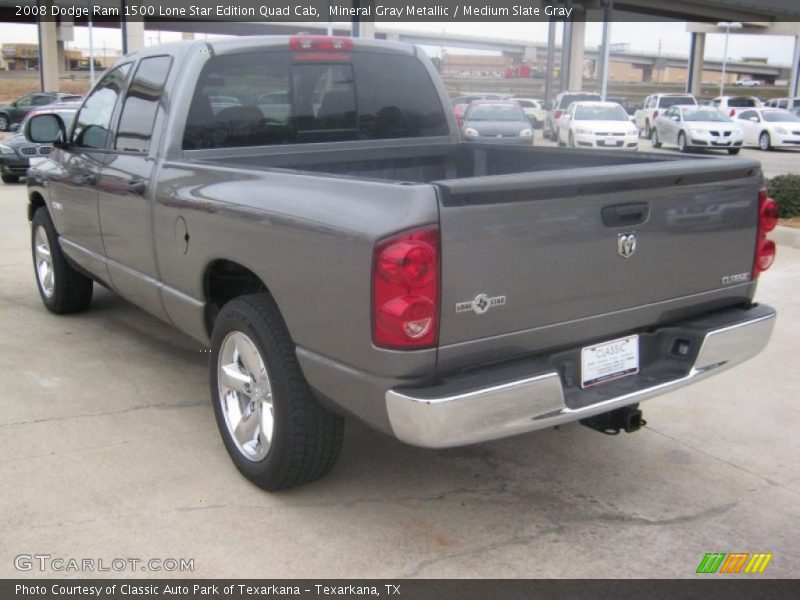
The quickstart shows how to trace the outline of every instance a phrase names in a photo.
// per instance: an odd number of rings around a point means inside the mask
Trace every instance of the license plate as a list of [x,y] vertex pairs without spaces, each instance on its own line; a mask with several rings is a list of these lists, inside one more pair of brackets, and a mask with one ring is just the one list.
[[638,334],[582,348],[581,355],[581,387],[585,388],[623,377],[639,373],[639,341]]

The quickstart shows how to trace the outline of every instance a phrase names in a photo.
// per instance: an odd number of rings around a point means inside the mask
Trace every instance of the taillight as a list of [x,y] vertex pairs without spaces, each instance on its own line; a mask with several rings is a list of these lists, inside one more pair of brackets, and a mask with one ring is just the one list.
[[779,217],[779,209],[777,203],[767,196],[767,191],[762,188],[759,192],[759,227],[761,233],[767,233],[771,231],[777,226]]
[[554,114],[554,119],[559,119],[563,113],[563,111],[561,110],[556,110]]
[[654,119],[658,118],[659,112],[658,110],[655,110],[653,114],[653,119]]
[[399,349],[416,349],[435,346],[438,335],[439,296],[439,232],[437,227],[430,226],[401,234],[379,242],[374,251],[372,280],[373,341],[377,346]]
[[346,37],[327,36],[317,35],[299,35],[290,37],[289,44],[290,49],[294,51],[350,51],[355,47],[352,38]]
[[776,253],[776,244],[771,240],[767,239],[766,234],[774,229],[778,223],[779,213],[778,207],[775,201],[768,197],[766,189],[760,188],[759,196],[758,234],[752,275],[754,279],[758,277],[760,273],[770,268],[774,261]]
[[732,117],[735,115],[736,111],[735,109],[731,109],[729,112],[729,116]]

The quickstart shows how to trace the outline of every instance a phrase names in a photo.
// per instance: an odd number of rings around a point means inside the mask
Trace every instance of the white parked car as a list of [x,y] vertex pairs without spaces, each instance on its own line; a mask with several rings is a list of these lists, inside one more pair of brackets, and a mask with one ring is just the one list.
[[601,97],[598,93],[588,92],[576,92],[564,91],[555,96],[547,113],[543,135],[556,142],[558,138],[558,128],[557,123],[571,103],[581,101],[601,101]]
[[761,100],[753,96],[721,96],[715,98],[711,101],[711,105],[724,114],[732,118],[740,111],[750,108],[758,108],[762,106]]
[[764,102],[764,107],[769,108],[780,108],[790,110],[793,108],[800,106],[800,97],[791,98],[789,97],[783,97],[779,98],[774,98]]
[[676,145],[681,152],[687,152],[692,149],[726,149],[729,154],[738,154],[743,144],[743,130],[728,117],[712,107],[694,106],[672,106],[656,121],[651,138],[653,148],[659,148],[663,144]]
[[655,122],[669,107],[677,105],[698,105],[697,101],[691,94],[677,93],[660,93],[653,94],[645,98],[642,109],[637,110],[634,114],[635,122],[640,131],[645,137],[650,138],[652,134],[652,129]]
[[762,150],[770,150],[775,147],[800,147],[800,117],[788,110],[767,108],[761,108],[742,111],[737,114],[735,121],[744,130],[744,145],[749,146],[757,146]]
[[761,85],[761,81],[750,78],[746,78],[735,81],[733,85],[735,86],[748,87],[758,87]]
[[532,126],[535,128],[539,128],[543,127],[546,117],[546,112],[543,100],[532,98],[511,98],[519,104],[530,121]]
[[623,107],[617,103],[611,102],[589,101],[581,101],[570,104],[566,111],[557,122],[557,136],[559,145],[567,145],[573,148],[611,148],[633,150],[637,149],[639,144],[638,130]]

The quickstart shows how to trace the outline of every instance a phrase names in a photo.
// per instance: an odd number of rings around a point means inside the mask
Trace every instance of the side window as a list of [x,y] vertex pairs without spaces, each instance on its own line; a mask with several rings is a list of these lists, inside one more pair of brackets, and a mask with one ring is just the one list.
[[747,111],[743,111],[739,113],[738,112],[737,118],[741,120],[750,120],[751,117],[757,116],[756,112],[751,110]]
[[719,107],[721,104],[721,99],[718,98],[713,100],[713,104],[715,107]]
[[115,106],[123,88],[128,73],[130,69],[130,62],[119,67],[105,75],[98,85],[92,92],[76,117],[72,137],[72,144],[78,147],[97,149],[104,149],[107,145],[110,124]]
[[20,108],[26,108],[32,105],[33,94],[29,94],[17,100],[16,106]]
[[171,66],[171,59],[168,55],[142,59],[138,66],[125,98],[120,119],[115,145],[116,150],[147,153],[151,139],[160,98]]
[[41,106],[49,104],[55,100],[52,96],[42,95],[37,95],[32,98],[31,105],[34,106]]
[[778,107],[780,108],[784,108],[784,109],[788,107],[788,100],[784,99],[778,102]]

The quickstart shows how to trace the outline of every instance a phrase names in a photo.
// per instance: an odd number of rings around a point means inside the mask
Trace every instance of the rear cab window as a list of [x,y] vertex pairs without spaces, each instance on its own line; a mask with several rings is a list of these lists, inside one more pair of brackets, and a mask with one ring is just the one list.
[[422,63],[416,57],[365,52],[339,53],[310,58],[287,51],[263,51],[255,53],[216,56],[208,60],[199,78],[186,124],[183,142],[184,149],[196,149],[437,136],[449,136],[448,124],[437,90]]
[[695,101],[693,97],[688,95],[686,96],[662,96],[659,100],[658,104],[658,108],[668,108],[672,106],[684,104],[694,105]]

